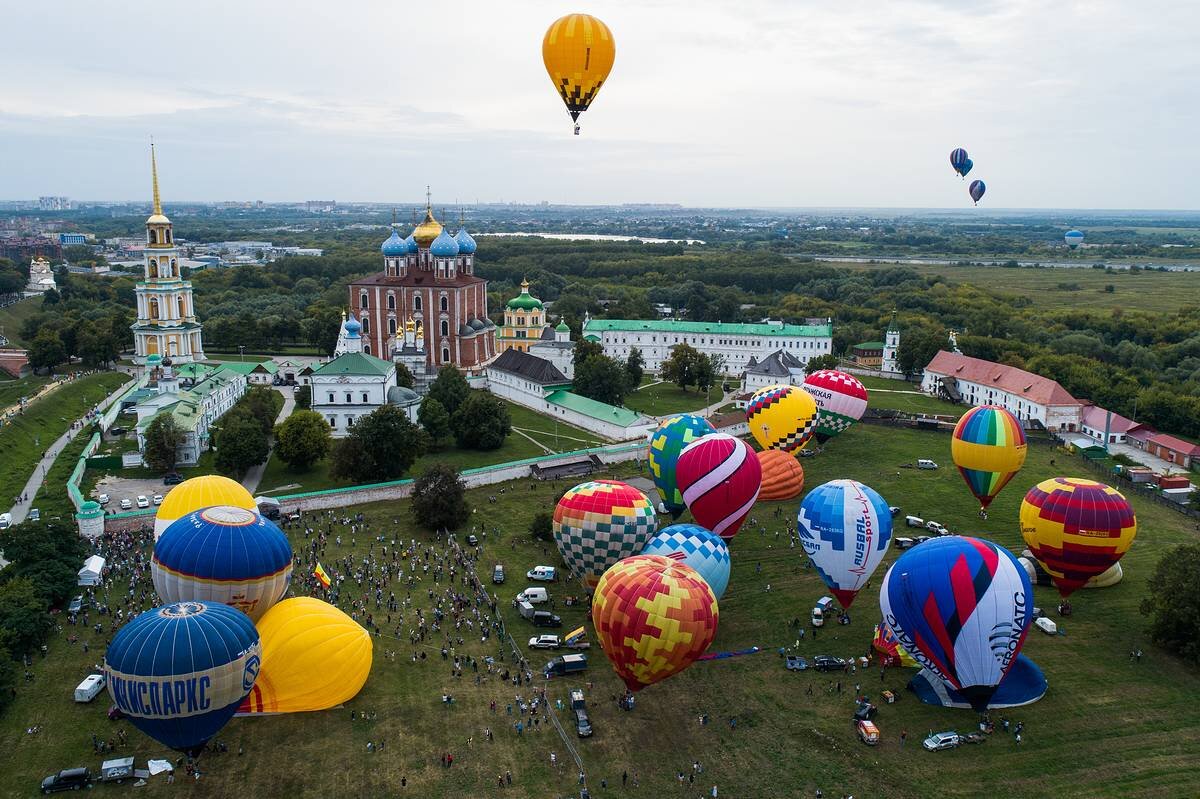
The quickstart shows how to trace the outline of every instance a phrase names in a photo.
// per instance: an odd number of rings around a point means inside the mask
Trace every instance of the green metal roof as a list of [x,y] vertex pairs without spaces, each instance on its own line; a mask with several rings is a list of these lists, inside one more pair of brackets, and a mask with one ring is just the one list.
[[526,293],[522,294],[510,300],[506,303],[506,307],[514,309],[528,310],[539,309],[543,307],[542,302],[538,299]]
[[884,342],[865,342],[863,343],[855,344],[853,349],[876,350],[881,350],[885,348]]
[[255,362],[242,362],[220,362],[219,366],[242,375],[248,375],[260,369],[269,374],[274,374],[278,371],[278,367],[273,361]]
[[640,419],[640,415],[626,408],[613,406],[564,390],[557,390],[546,396],[547,402],[585,415],[600,420],[612,423],[623,427],[627,427],[634,424]]
[[395,367],[393,363],[365,353],[345,353],[313,370],[312,375],[373,375],[386,376],[390,374]]
[[195,362],[180,365],[174,369],[176,375],[180,377],[201,378],[214,371],[217,367]]
[[749,323],[692,322],[673,320],[590,319],[584,327],[585,335],[609,331],[624,332],[639,332],[643,331],[682,334],[748,335],[794,337],[826,337],[832,335],[832,324],[812,325]]

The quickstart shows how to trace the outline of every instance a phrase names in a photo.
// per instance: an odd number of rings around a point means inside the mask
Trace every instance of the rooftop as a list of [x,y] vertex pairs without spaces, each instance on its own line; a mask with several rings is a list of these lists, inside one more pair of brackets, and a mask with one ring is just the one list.
[[1096,405],[1089,405],[1084,408],[1082,414],[1082,424],[1095,430],[1106,430],[1106,425],[1110,433],[1117,434],[1127,433],[1135,427],[1142,425],[1115,413],[1109,419],[1107,410]]
[[1054,380],[1017,368],[942,350],[938,352],[928,365],[925,371],[999,389],[1040,405],[1053,406],[1077,406],[1082,404]]
[[647,331],[654,332],[726,335],[744,335],[802,337],[827,337],[832,335],[832,324],[808,325],[757,323],[694,322],[674,320],[589,319],[584,326],[584,332],[593,334],[608,331],[631,332]]
[[570,385],[570,380],[549,361],[515,349],[507,349],[488,366],[489,369],[495,369],[520,376],[544,386],[557,385]]
[[357,375],[388,376],[396,369],[393,363],[365,353],[352,352],[343,354],[326,363],[314,368],[312,374],[316,376]]
[[883,350],[885,346],[884,342],[876,341],[864,342],[853,345],[853,349],[864,350]]
[[559,390],[553,392],[546,397],[547,402],[585,415],[595,419],[612,423],[622,427],[628,427],[638,423],[642,417],[637,413],[626,408],[613,406],[564,390]]
[[1200,455],[1200,444],[1196,444],[1167,434],[1158,434],[1151,437],[1148,442],[1187,455]]
[[804,364],[794,356],[782,350],[777,350],[766,357],[760,362],[748,366],[746,372],[750,374],[759,374],[774,377],[788,377],[792,374],[792,370],[804,370]]
[[244,375],[248,375],[257,372],[259,373],[274,374],[278,371],[278,367],[273,361],[255,362],[248,362],[241,361],[237,362],[221,362],[217,365],[221,368]]

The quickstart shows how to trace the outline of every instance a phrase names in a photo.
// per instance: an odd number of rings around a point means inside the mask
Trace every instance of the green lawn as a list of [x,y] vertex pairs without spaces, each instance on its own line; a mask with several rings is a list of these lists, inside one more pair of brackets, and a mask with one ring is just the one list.
[[39,296],[23,300],[14,304],[0,308],[0,331],[9,341],[12,346],[21,347],[27,347],[31,342],[22,338],[20,334],[20,328],[25,321],[42,310],[43,298]]
[[52,378],[46,375],[33,375],[18,379],[12,379],[0,381],[0,411],[16,404],[24,397],[32,397],[37,391],[50,382]]
[[964,412],[965,407],[928,396],[921,392],[919,383],[856,375],[868,390],[869,400],[868,404],[871,408],[900,410],[908,413],[959,416]]
[[[710,403],[709,395],[704,392],[693,389],[685,391],[674,383],[664,382],[656,385],[643,387],[639,390],[628,394],[623,405],[633,410],[652,416],[663,416],[700,410]],[[712,391],[711,402],[720,399],[720,386],[715,386]]]
[[[972,727],[973,713],[924,706],[902,688],[912,672],[899,669],[844,677],[844,695],[828,692],[832,680],[816,673],[786,673],[775,650],[796,640],[788,621],[801,617],[826,590],[778,528],[795,513],[796,502],[762,503],[752,513],[763,529],[748,523],[733,541],[733,572],[713,651],[761,645],[761,654],[701,664],[639,693],[635,712],[619,711],[609,699],[623,690],[599,648],[589,650],[590,669],[584,678],[552,681],[547,686],[551,702],[586,682],[594,737],[571,740],[585,762],[593,797],[696,797],[717,784],[723,797],[809,797],[819,786],[827,796],[946,797],[1170,797],[1195,795],[1200,736],[1192,705],[1200,686],[1200,671],[1156,650],[1145,637],[1146,621],[1137,610],[1150,572],[1172,545],[1195,538],[1183,516],[1135,497],[1141,534],[1124,560],[1126,579],[1115,587],[1075,594],[1075,616],[1062,621],[1058,638],[1032,632],[1023,650],[1045,670],[1051,688],[1042,702],[1002,713],[1025,724],[1023,746],[999,732],[982,745],[929,754],[918,746],[925,731]],[[456,679],[438,656],[438,637],[422,650],[386,635],[377,639],[371,679],[345,710],[233,721],[219,735],[232,754],[205,757],[204,796],[272,796],[559,797],[577,792],[575,772],[556,734],[542,730],[517,737],[504,707],[520,689],[487,678],[477,687],[470,666]],[[840,476],[867,481],[892,504],[1020,551],[1017,512],[1023,492],[1034,483],[1062,472],[1091,475],[1063,452],[1032,443],[1024,471],[993,503],[989,521],[979,522],[975,501],[949,463],[948,434],[858,424],[804,463],[809,487]],[[99,657],[105,635],[67,627],[93,642],[87,656],[60,636],[51,641],[48,659],[35,658],[33,684],[18,683],[18,697],[0,722],[0,745],[6,764],[0,795],[25,797],[43,776],[68,765],[100,765],[89,746],[92,732],[111,737],[123,726],[131,738],[124,752],[144,760],[167,752],[124,723],[105,721],[106,699],[78,706],[70,691]],[[524,532],[534,512],[548,508],[565,484],[516,482],[502,495],[493,486],[468,493],[478,512],[471,523],[488,530],[480,566],[503,562],[511,578],[497,593],[513,637],[521,642],[538,631],[511,614],[506,601],[526,584],[522,572],[538,563],[560,563],[553,546],[530,541]],[[878,610],[873,589],[859,595],[851,627],[830,627],[798,644],[798,653],[849,655],[866,651]],[[884,687],[900,691],[902,700],[879,710],[882,744],[867,750],[852,735],[850,694],[855,680],[872,696]],[[430,541],[409,519],[407,501],[358,507],[375,534]],[[358,561],[379,543],[341,529],[343,545],[330,544],[323,562]],[[497,644],[465,633],[455,652],[479,658],[497,654]],[[429,577],[414,590],[394,583],[395,594],[428,611],[427,589],[436,587]],[[702,783],[681,791],[674,776],[696,760],[704,764]],[[148,796],[167,796],[190,787],[166,786],[160,776],[142,790]],[[566,630],[585,621],[584,612],[557,603]],[[899,466],[929,456],[944,468],[920,473]],[[624,769],[639,776],[640,788],[617,789]],[[1056,593],[1038,587],[1036,603],[1053,608]],[[496,774],[511,769],[514,786],[498,791]],[[561,584],[550,588],[559,600],[579,587]],[[569,764],[557,772],[549,767],[550,751]],[[350,721],[351,709],[375,714],[371,721]],[[386,741],[384,753],[367,753],[366,742]],[[534,652],[528,657],[536,670],[551,654]],[[452,770],[438,765],[443,751],[455,755]],[[1126,654],[1139,646],[1146,654],[1138,666]],[[439,699],[447,689],[457,698],[449,709]],[[307,544],[302,531],[291,532],[296,547]],[[896,555],[892,553],[878,571],[873,588]],[[899,731],[908,730],[908,746],[898,746]],[[627,464],[612,475],[627,476],[636,468]],[[32,724],[42,725],[37,737],[23,733]],[[422,651],[430,659],[413,663],[410,655]]]
[[115,390],[129,380],[128,376],[114,372],[103,372],[81,378],[31,405],[24,414],[18,416],[0,429],[0,500],[0,504],[5,504],[20,493],[43,452],[76,420]]

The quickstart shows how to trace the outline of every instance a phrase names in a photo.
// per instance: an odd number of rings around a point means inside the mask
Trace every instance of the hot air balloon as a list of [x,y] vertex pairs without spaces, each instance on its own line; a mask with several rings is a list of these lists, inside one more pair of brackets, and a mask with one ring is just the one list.
[[779,450],[765,450],[757,453],[762,473],[761,484],[758,500],[771,501],[792,499],[802,494],[804,483],[804,474],[802,466],[793,455]]
[[638,554],[657,529],[657,517],[653,506],[643,493],[623,482],[599,480],[582,483],[566,492],[556,506],[553,519],[553,535],[558,548],[571,573],[593,588],[605,570],[621,559]]
[[725,539],[733,538],[756,500],[761,483],[761,467],[754,451],[747,443],[733,436],[719,433],[706,436],[688,445],[680,455],[676,469],[678,484],[685,502],[698,523]]
[[973,200],[975,205],[977,205],[979,200],[983,197],[986,191],[986,184],[981,180],[974,180],[969,186],[969,194]]
[[652,555],[641,555],[622,560],[605,572],[596,588],[591,615],[601,645],[617,673],[631,691],[637,691],[682,671],[704,653],[715,636],[718,619],[718,604],[710,586],[693,568],[668,558]]
[[807,392],[798,387],[787,385],[776,385],[761,389],[752,396],[746,408],[747,422],[751,433],[763,449],[778,449],[788,452],[796,452],[803,448],[812,437],[816,426],[817,408],[815,401]]
[[888,570],[879,598],[885,624],[893,631],[899,645],[919,663],[968,700],[977,711],[984,711],[997,686],[1012,668],[1032,621],[1033,594],[1028,575],[1011,553],[987,541],[969,537],[952,536],[933,539],[905,552]]
[[1020,422],[1007,410],[998,406],[979,406],[971,409],[961,416],[952,435],[951,446],[952,459],[971,491],[979,499],[982,512],[1021,468],[1026,458],[1027,444]]
[[659,555],[682,563],[694,569],[708,584],[717,600],[721,599],[728,585],[730,574],[730,554],[726,542],[715,534],[699,525],[689,524],[676,524],[662,529],[649,540],[641,554]]
[[286,593],[292,574],[292,549],[286,536],[270,521],[253,511],[231,506],[217,506],[192,512],[172,524],[155,544],[151,565],[152,578],[159,597],[166,603],[196,600],[223,603],[242,611],[256,621]]
[[963,164],[960,173],[961,176],[965,178],[966,175],[968,175],[973,167],[973,161],[968,158]]
[[809,492],[800,505],[797,528],[803,547],[815,566],[819,575],[844,608],[848,608],[884,557],[892,537],[892,518],[888,504],[876,491],[861,483],[847,479],[838,479],[821,485]]
[[193,755],[224,726],[253,687],[261,662],[259,635],[248,616],[220,603],[182,602],[143,612],[119,630],[106,652],[104,668],[107,688],[114,702],[139,730],[164,745]]
[[920,667],[918,663],[898,643],[894,634],[883,622],[875,626],[872,646],[878,655],[882,665],[887,666]]
[[1064,237],[1065,244],[1072,250],[1077,249],[1083,242],[1084,238],[1084,234],[1077,230],[1071,230],[1066,233]]
[[965,164],[969,161],[968,154],[966,150],[962,148],[955,148],[950,154],[950,161],[955,172],[961,176],[965,175],[963,168]]
[[155,539],[157,540],[172,522],[196,510],[219,505],[235,506],[252,510],[257,510],[253,497],[240,483],[229,478],[218,475],[206,475],[185,480],[170,490],[157,510],[155,524]]
[[373,646],[370,633],[344,612],[328,603],[312,597],[295,597],[276,604],[257,623],[262,649],[262,667],[255,685],[239,709],[239,714],[306,712],[333,708],[353,698],[363,687],[371,671]]
[[821,444],[845,430],[861,419],[868,406],[868,393],[861,381],[849,374],[835,370],[818,370],[805,378],[802,388],[814,399],[817,409],[815,436]]
[[[601,20],[586,14],[569,14],[553,22],[544,36],[542,48],[544,65],[572,120],[577,123],[580,114],[587,110],[607,78],[615,59],[615,41],[610,30]],[[579,125],[575,124],[575,134],[579,134]]]
[[1121,493],[1111,487],[1088,479],[1059,477],[1041,482],[1029,491],[1021,504],[1020,519],[1022,535],[1034,556],[1050,575],[1054,584],[1064,598],[1117,563],[1130,547],[1137,533],[1137,521],[1132,507]]
[[669,418],[662,422],[650,438],[648,459],[653,480],[660,493],[664,508],[676,519],[686,507],[676,482],[675,469],[678,457],[683,448],[701,436],[715,432],[715,428],[706,420],[698,416],[687,414],[681,414]]

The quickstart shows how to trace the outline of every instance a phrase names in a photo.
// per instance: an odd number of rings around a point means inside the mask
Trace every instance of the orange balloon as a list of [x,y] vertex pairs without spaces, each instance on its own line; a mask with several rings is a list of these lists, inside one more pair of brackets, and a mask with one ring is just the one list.
[[802,466],[792,454],[781,450],[771,449],[758,452],[762,472],[762,483],[758,498],[762,500],[785,500],[794,498],[802,494],[804,483],[804,474]]

